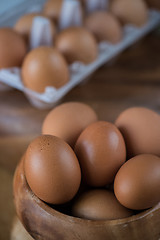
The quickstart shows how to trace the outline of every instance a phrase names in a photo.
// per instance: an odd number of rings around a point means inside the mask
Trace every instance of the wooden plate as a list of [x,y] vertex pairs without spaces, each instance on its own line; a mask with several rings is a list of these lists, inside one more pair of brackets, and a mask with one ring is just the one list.
[[48,205],[36,197],[30,189],[26,181],[24,174],[23,166],[23,162],[21,161],[16,170],[14,178],[14,199],[17,213],[21,221],[27,230],[35,240],[41,240],[100,240],[129,240],[141,240],[139,239],[148,240],[156,240],[160,239],[160,203],[153,208],[142,213],[123,219],[119,220],[103,221],[99,221],[87,220],[73,217],[62,213],[52,208]]

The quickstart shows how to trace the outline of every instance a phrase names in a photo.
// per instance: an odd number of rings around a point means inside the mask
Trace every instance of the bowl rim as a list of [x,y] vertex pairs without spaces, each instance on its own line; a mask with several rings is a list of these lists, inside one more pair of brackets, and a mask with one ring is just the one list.
[[[39,207],[48,214],[55,217],[59,218],[62,221],[66,221],[66,220],[70,223],[81,224],[85,224],[94,226],[107,225],[126,225],[131,222],[137,221],[148,216],[150,216],[154,214],[155,212],[160,211],[160,202],[153,207],[136,214],[129,217],[125,218],[110,220],[91,220],[77,217],[70,215],[68,215],[53,208],[48,204],[37,197],[32,191],[27,182],[27,180],[25,176],[23,164],[23,157],[22,159],[18,165],[14,175],[14,181],[13,179],[14,183],[17,176],[18,175],[20,175],[21,180],[24,188],[25,188],[25,192],[29,195],[33,202],[33,204],[37,204],[38,206]],[[16,198],[16,196],[13,197]]]
[[[86,222],[88,224],[97,225],[106,224],[106,223],[110,225],[127,224],[130,222],[137,221],[142,218],[146,217],[156,211],[160,210],[160,202],[155,206],[149,209],[145,210],[141,212],[126,218],[110,220],[91,220],[83,218],[76,217],[71,215],[68,215],[55,209],[51,207],[46,203],[40,199],[33,193],[31,189],[30,188],[29,190],[34,198],[35,202],[45,211],[50,214],[55,216],[55,212],[57,216],[57,217],[62,219],[60,220],[66,220],[73,223],[73,221],[78,224]],[[29,186],[27,187],[29,188]]]

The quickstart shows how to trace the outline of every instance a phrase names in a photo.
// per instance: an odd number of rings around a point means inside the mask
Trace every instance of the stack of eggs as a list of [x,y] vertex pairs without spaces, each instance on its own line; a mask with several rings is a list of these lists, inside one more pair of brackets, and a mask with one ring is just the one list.
[[100,121],[94,110],[89,106],[83,103],[75,102],[68,102],[60,105],[53,109],[46,117],[43,123],[42,130],[42,135],[33,140],[28,147],[22,160],[25,176],[29,186],[35,195],[36,195],[43,201],[54,206],[58,206],[62,209],[63,204],[70,203],[67,207],[70,206],[70,214],[77,217],[95,220],[104,220],[119,219],[131,216],[137,211],[147,209],[156,205],[160,200],[160,150],[159,145],[160,135],[159,122],[160,118],[158,114],[149,109],[137,107],[128,109],[121,113],[114,124],[106,121]]
[[[104,0],[76,0],[72,1],[66,0],[48,0],[45,5],[43,11],[38,13],[30,13],[23,16],[17,21],[13,29],[7,28],[0,28],[0,68],[22,67],[21,75],[24,86],[36,92],[43,93],[48,85],[57,88],[59,88],[69,82],[70,74],[68,65],[76,61],[88,64],[94,61],[98,58],[98,42],[106,41],[115,44],[119,42],[123,39],[123,24],[132,24],[138,26],[144,25],[148,19],[148,8],[147,4],[152,7],[159,7],[158,1],[147,1],[147,3],[143,0],[114,0],[110,1]],[[45,43],[42,38],[38,46],[33,49],[30,48],[30,42],[37,29],[33,28],[34,22],[39,17],[48,20],[48,30],[44,29],[44,39],[49,36],[50,42]],[[70,12],[63,7],[68,5],[70,5]],[[78,6],[77,11],[74,11],[74,5]]]

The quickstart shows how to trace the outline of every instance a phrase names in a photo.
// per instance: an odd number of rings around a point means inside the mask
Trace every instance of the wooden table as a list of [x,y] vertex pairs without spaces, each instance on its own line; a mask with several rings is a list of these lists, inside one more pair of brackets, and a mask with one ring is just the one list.
[[[132,106],[144,106],[160,112],[160,36],[155,32],[154,32],[141,41],[124,52],[116,59],[102,67],[95,73],[89,81],[82,85],[76,87],[62,99],[62,102],[73,101],[81,101],[86,103],[93,107],[98,114],[100,120],[114,121],[120,112],[125,109]],[[23,94],[17,91],[12,91],[8,92],[0,93],[0,191],[0,239],[8,240],[10,235],[10,231],[14,213],[14,208],[12,198],[12,179],[15,167],[21,156],[25,150],[28,144],[33,138],[41,133],[41,126],[44,118],[48,112],[48,110],[41,111],[31,107],[28,101]]]

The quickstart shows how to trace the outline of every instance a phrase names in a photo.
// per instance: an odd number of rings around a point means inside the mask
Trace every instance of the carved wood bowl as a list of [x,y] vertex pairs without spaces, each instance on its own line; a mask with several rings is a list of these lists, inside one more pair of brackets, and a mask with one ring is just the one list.
[[16,170],[14,178],[14,199],[17,213],[22,223],[26,229],[34,239],[39,240],[129,240],[156,240],[160,239],[160,203],[154,207],[150,209],[140,213],[124,219],[116,220],[97,221],[89,220],[82,219],[70,216],[59,211],[54,209],[36,197],[30,189],[26,181],[23,168],[23,162],[21,161]]

